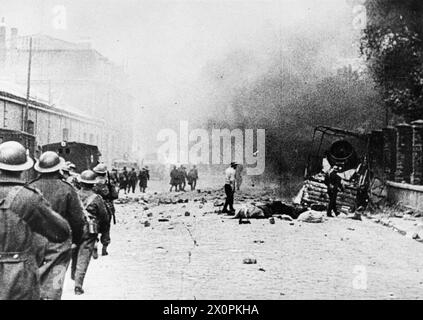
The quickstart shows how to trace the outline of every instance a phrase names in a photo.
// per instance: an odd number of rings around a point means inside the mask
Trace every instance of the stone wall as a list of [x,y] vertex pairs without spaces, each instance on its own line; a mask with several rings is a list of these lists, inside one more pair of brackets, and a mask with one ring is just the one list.
[[393,127],[387,127],[382,129],[383,151],[381,167],[383,167],[383,176],[387,186],[388,202],[408,206],[418,210],[423,209],[423,120],[418,120],[410,123],[401,123]]

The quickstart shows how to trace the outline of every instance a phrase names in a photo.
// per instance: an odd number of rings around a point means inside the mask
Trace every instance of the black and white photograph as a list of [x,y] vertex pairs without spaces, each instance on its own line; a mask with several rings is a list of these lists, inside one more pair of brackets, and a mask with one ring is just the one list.
[[[266,313],[259,301],[338,300],[420,300],[423,296],[423,1],[411,0],[0,0],[0,300],[127,300],[168,301],[155,311],[160,319],[183,319],[234,315],[246,318]],[[198,306],[194,301],[215,301]]]

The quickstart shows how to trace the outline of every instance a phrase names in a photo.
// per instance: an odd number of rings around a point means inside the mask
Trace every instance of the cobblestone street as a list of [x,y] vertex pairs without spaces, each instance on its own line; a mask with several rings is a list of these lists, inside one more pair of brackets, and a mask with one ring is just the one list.
[[[214,213],[213,203],[208,202],[200,209],[199,203],[192,201],[188,203],[153,206],[148,210],[144,210],[142,205],[132,202],[117,205],[118,224],[113,227],[110,255],[91,262],[84,285],[86,293],[81,296],[74,296],[71,279],[67,277],[63,299],[351,299],[419,299],[423,291],[423,255],[422,244],[366,219],[362,222],[340,218],[332,219],[320,224],[312,224],[279,220],[273,225],[267,220],[251,220],[251,224],[240,225],[236,219]],[[257,259],[257,264],[243,264],[245,258]],[[151,227],[143,225],[146,220],[150,221]],[[159,218],[170,221],[159,222]],[[185,216],[186,211],[190,212],[190,216]]]

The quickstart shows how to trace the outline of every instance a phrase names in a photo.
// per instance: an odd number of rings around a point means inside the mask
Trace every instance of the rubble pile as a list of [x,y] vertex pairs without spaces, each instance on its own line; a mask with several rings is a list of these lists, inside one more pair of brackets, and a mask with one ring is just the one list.
[[302,222],[313,223],[320,223],[324,222],[325,216],[324,212],[318,211],[308,210],[300,215],[297,220]]
[[[327,192],[327,187],[324,182],[324,174],[319,174],[314,176],[310,179],[305,182],[304,187],[304,191],[302,199],[302,203],[307,206],[309,206],[313,204],[318,205],[327,206],[329,202],[329,198]],[[345,214],[352,212],[356,209],[357,187],[353,183],[349,183],[344,186],[344,192],[339,192],[337,199],[338,210]]]

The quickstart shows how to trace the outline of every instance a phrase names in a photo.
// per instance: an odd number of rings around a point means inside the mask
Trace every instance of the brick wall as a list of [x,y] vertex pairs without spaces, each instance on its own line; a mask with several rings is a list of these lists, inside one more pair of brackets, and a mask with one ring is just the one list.
[[[392,127],[387,127],[382,129],[382,141],[383,145],[382,152],[383,154],[378,157],[382,159],[381,165],[383,168],[384,176],[385,180],[394,181],[400,183],[407,183],[415,185],[423,185],[423,120],[417,120],[410,124],[406,123],[402,123]],[[371,134],[377,134],[375,132]]]

